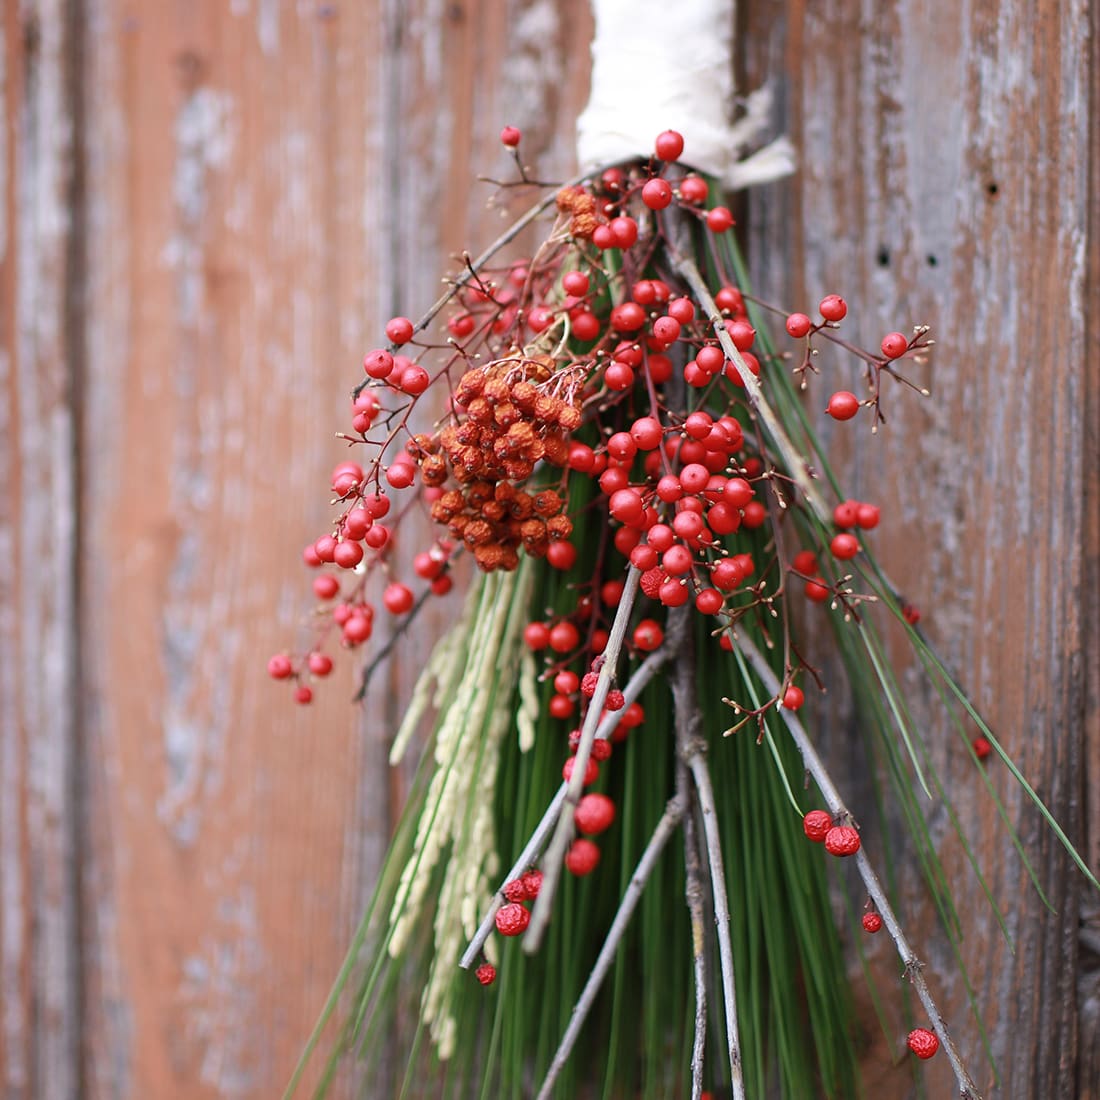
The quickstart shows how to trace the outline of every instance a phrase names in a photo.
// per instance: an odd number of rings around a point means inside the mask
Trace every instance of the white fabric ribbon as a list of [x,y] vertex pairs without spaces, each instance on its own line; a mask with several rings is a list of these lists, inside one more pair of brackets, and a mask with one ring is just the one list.
[[654,139],[662,130],[675,129],[685,137],[684,163],[722,179],[727,188],[735,189],[788,175],[795,167],[794,149],[784,135],[745,159],[738,159],[747,148],[756,143],[770,122],[771,94],[764,88],[747,97],[744,116],[732,123],[735,103],[733,73],[734,5],[732,0],[592,0],[595,21],[590,99],[577,124],[578,159],[583,169],[652,153]]

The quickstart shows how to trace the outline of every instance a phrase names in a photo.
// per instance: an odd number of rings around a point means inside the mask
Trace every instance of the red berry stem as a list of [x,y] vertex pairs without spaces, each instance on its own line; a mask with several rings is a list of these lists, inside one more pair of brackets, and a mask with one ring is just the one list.
[[[592,970],[572,1011],[569,1022],[537,1094],[536,1100],[548,1100],[552,1096],[555,1082],[570,1055],[605,978],[612,965],[620,943],[650,875],[665,846],[677,828],[684,814],[684,805],[679,797],[674,797],[667,805],[635,868]],[[532,922],[525,935],[525,945],[535,921],[532,914]]]
[[[563,781],[517,859],[494,895],[479,927],[460,960],[459,966],[467,970],[478,961],[485,943],[495,927],[495,914],[505,901],[504,887],[540,860],[543,849],[561,815],[567,787]],[[626,707],[635,701],[644,689],[671,657],[670,647],[663,646],[648,656],[636,670],[622,689]],[[620,712],[611,712],[600,722],[593,740],[608,740],[620,722]]]
[[614,679],[619,657],[637,593],[641,572],[631,564],[626,575],[624,587],[603,655],[604,659],[595,690],[590,702],[582,728],[573,773],[569,781],[557,825],[544,859],[544,880],[542,889],[534,905],[531,922],[523,941],[523,952],[533,955],[539,948],[548,923],[565,855],[574,834],[574,812],[582,794],[584,777],[602,712]]
[[[413,324],[413,335],[426,329],[434,319],[478,274],[490,261],[548,209],[555,205],[558,193],[556,188],[529,209],[514,222],[481,253],[474,260],[464,254],[465,270],[451,282],[438,300]],[[560,187],[574,187],[590,178],[591,172],[578,174]],[[366,378],[353,389],[352,393],[355,398],[371,382],[370,378]],[[389,349],[392,353],[398,345],[391,345]]]
[[726,329],[725,322],[697,266],[691,258],[677,251],[670,242],[668,249],[675,269],[687,283],[713,329],[726,358],[734,363],[742,381],[752,414],[761,421],[775,444],[791,477],[812,511],[824,526],[831,524],[831,515],[809,473],[806,459],[800,455],[788,437],[777,416],[763,397],[759,382],[750,370]]
[[[977,1087],[965,1067],[923,975],[924,965],[911,947],[890,904],[889,900],[864,850],[860,848],[855,854],[855,862],[861,878],[894,943],[905,972],[927,1012],[932,1027],[942,1044],[956,1078],[960,1096],[969,1100],[981,1100]],[[823,796],[835,820],[853,821],[852,816],[844,804],[824,764],[795,713],[784,708],[778,710],[803,759],[803,763]],[[778,692],[779,684],[766,659],[745,634],[740,634],[734,641],[769,691]]]

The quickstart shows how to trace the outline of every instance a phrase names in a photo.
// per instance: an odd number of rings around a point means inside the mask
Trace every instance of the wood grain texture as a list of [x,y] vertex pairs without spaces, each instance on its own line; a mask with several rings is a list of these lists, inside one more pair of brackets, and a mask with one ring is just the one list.
[[[1096,644],[1096,617],[1085,553],[1095,554],[1095,465],[1079,460],[1095,446],[1095,330],[1087,328],[1096,288],[1094,203],[1088,185],[1097,136],[1088,102],[1098,76],[1089,52],[1088,4],[973,3],[932,7],[900,0],[872,6],[836,0],[824,4],[778,3],[748,6],[743,47],[747,82],[774,81],[778,120],[801,151],[797,178],[750,196],[747,203],[753,271],[770,298],[809,312],[824,292],[842,292],[854,305],[847,336],[873,348],[885,332],[920,322],[932,324],[938,345],[923,377],[934,396],[924,403],[894,387],[887,391],[888,428],[876,438],[844,427],[829,434],[851,496],[884,502],[887,521],[870,541],[902,591],[924,609],[928,634],[1075,842],[1084,843],[1083,792],[1097,805],[1095,693],[1088,724],[1085,653]],[[968,1016],[965,989],[915,872],[901,874],[902,909],[949,1019],[986,1096],[1074,1096],[1079,1021],[1075,1004],[1079,907],[1085,885],[1002,768],[989,768],[1054,910],[1048,911],[1031,888],[965,752],[941,717],[928,687],[911,663],[904,680],[1012,936],[1014,951],[1003,941],[939,806],[927,811],[967,932],[963,950],[1001,1082],[985,1064],[978,1029]],[[855,369],[835,356],[822,357],[827,380],[817,382],[810,404],[855,380]],[[869,1073],[901,1058],[905,1030],[899,1019],[895,1035],[869,1055]],[[931,1063],[926,1077],[932,1096],[951,1093],[946,1064]],[[865,770],[836,732],[830,740],[848,775]],[[896,967],[882,949],[886,989],[896,988]],[[888,1094],[903,1096],[906,1085],[894,1076]],[[1087,727],[1092,771],[1084,773]]]
[[559,109],[549,93],[571,55],[582,74],[584,24],[565,21],[577,4],[284,4],[254,0],[148,5],[101,0],[87,9],[88,318],[83,471],[85,621],[91,858],[87,875],[88,1095],[107,1097],[269,1097],[283,1086],[327,992],[380,863],[397,799],[385,764],[388,738],[419,665],[408,659],[458,606],[441,606],[378,679],[360,722],[350,706],[352,667],[317,688],[314,706],[297,709],[263,671],[270,651],[310,638],[299,626],[309,605],[308,575],[297,563],[301,546],[325,530],[329,471],[345,454],[332,435],[343,428],[359,362],[393,312],[420,312],[434,299],[451,251],[491,239],[498,226],[469,177],[501,163],[497,133],[509,110],[531,129],[535,152],[568,167],[571,122],[586,89],[579,79]]
[[81,998],[79,956],[77,733],[79,725],[76,652],[76,444],[70,316],[74,292],[74,120],[71,83],[73,19],[66,3],[43,1],[5,6],[0,31],[0,93],[3,103],[0,145],[0,478],[6,489],[0,501],[0,864],[0,1092],[11,1098],[77,1095],[80,1080]]

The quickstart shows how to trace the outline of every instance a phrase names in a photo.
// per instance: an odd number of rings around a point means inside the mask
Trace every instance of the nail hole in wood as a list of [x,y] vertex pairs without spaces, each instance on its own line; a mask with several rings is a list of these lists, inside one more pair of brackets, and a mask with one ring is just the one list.
[[878,250],[876,259],[879,266],[884,268],[890,266],[891,258],[889,250],[884,246]]

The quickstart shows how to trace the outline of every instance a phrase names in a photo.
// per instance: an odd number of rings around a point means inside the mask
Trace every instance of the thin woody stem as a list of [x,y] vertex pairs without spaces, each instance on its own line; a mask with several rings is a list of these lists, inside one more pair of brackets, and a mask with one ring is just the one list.
[[523,951],[529,955],[538,951],[548,923],[567,848],[573,836],[574,828],[573,812],[581,796],[592,745],[605,703],[613,681],[618,660],[638,589],[640,571],[632,564],[627,573],[624,587],[603,655],[604,659],[582,728],[573,768],[555,830],[543,864],[543,883],[533,909],[530,924],[523,938]]
[[[466,258],[465,270],[452,281],[446,290],[415,324],[413,330],[414,335],[426,329],[439,312],[468,284],[478,277],[480,270],[503,248],[507,245],[546,210],[556,202],[558,190],[562,187],[574,186],[589,178],[592,173],[583,173],[562,184],[529,209],[494,241],[475,259]],[[370,382],[369,378],[359,383],[352,392],[355,398]],[[388,350],[392,353],[398,350],[398,345],[390,345]]]
[[[493,897],[482,922],[458,964],[464,969],[469,969],[479,957],[485,943],[495,926],[495,915],[505,900],[503,886],[520,875],[536,862],[558,819],[567,788],[563,782],[547,808],[524,848]],[[665,645],[648,656],[635,671],[623,689],[624,707],[635,701],[653,677],[671,657],[671,650]],[[607,740],[619,723],[619,712],[607,714],[597,728],[594,740]]]
[[[702,1092],[707,1022],[707,992],[706,979],[707,967],[703,888],[694,815],[689,807],[685,811],[683,822],[685,861],[685,899],[689,911],[691,926],[695,1003],[694,1033],[691,1063],[692,1085],[692,1100],[700,1100]],[[689,798],[689,778],[686,763],[678,758],[676,772],[677,793],[687,807]]]
[[734,966],[730,928],[730,916],[716,805],[709,770],[706,761],[701,712],[699,708],[694,641],[690,621],[691,608],[686,605],[669,612],[669,643],[677,654],[671,678],[678,754],[691,774],[701,817],[710,877],[721,973],[732,1096],[735,1100],[745,1100],[738,1022]]
[[[977,1087],[965,1067],[923,975],[923,964],[907,940],[885,892],[862,847],[856,854],[856,864],[861,878],[893,941],[905,971],[928,1015],[933,1029],[940,1040],[957,1081],[960,1096],[970,1100],[981,1100]],[[821,792],[834,818],[852,819],[824,764],[795,713],[786,708],[779,708],[779,713],[802,756],[804,765]],[[768,691],[778,693],[779,683],[766,660],[750,639],[739,634],[733,641],[748,660]]]
[[572,1011],[571,1018],[535,1100],[548,1100],[552,1093],[554,1083],[572,1051],[601,985],[613,961],[615,953],[658,858],[680,822],[684,809],[682,800],[678,796],[669,802],[650,839],[634,871],[596,961],[585,985]]

